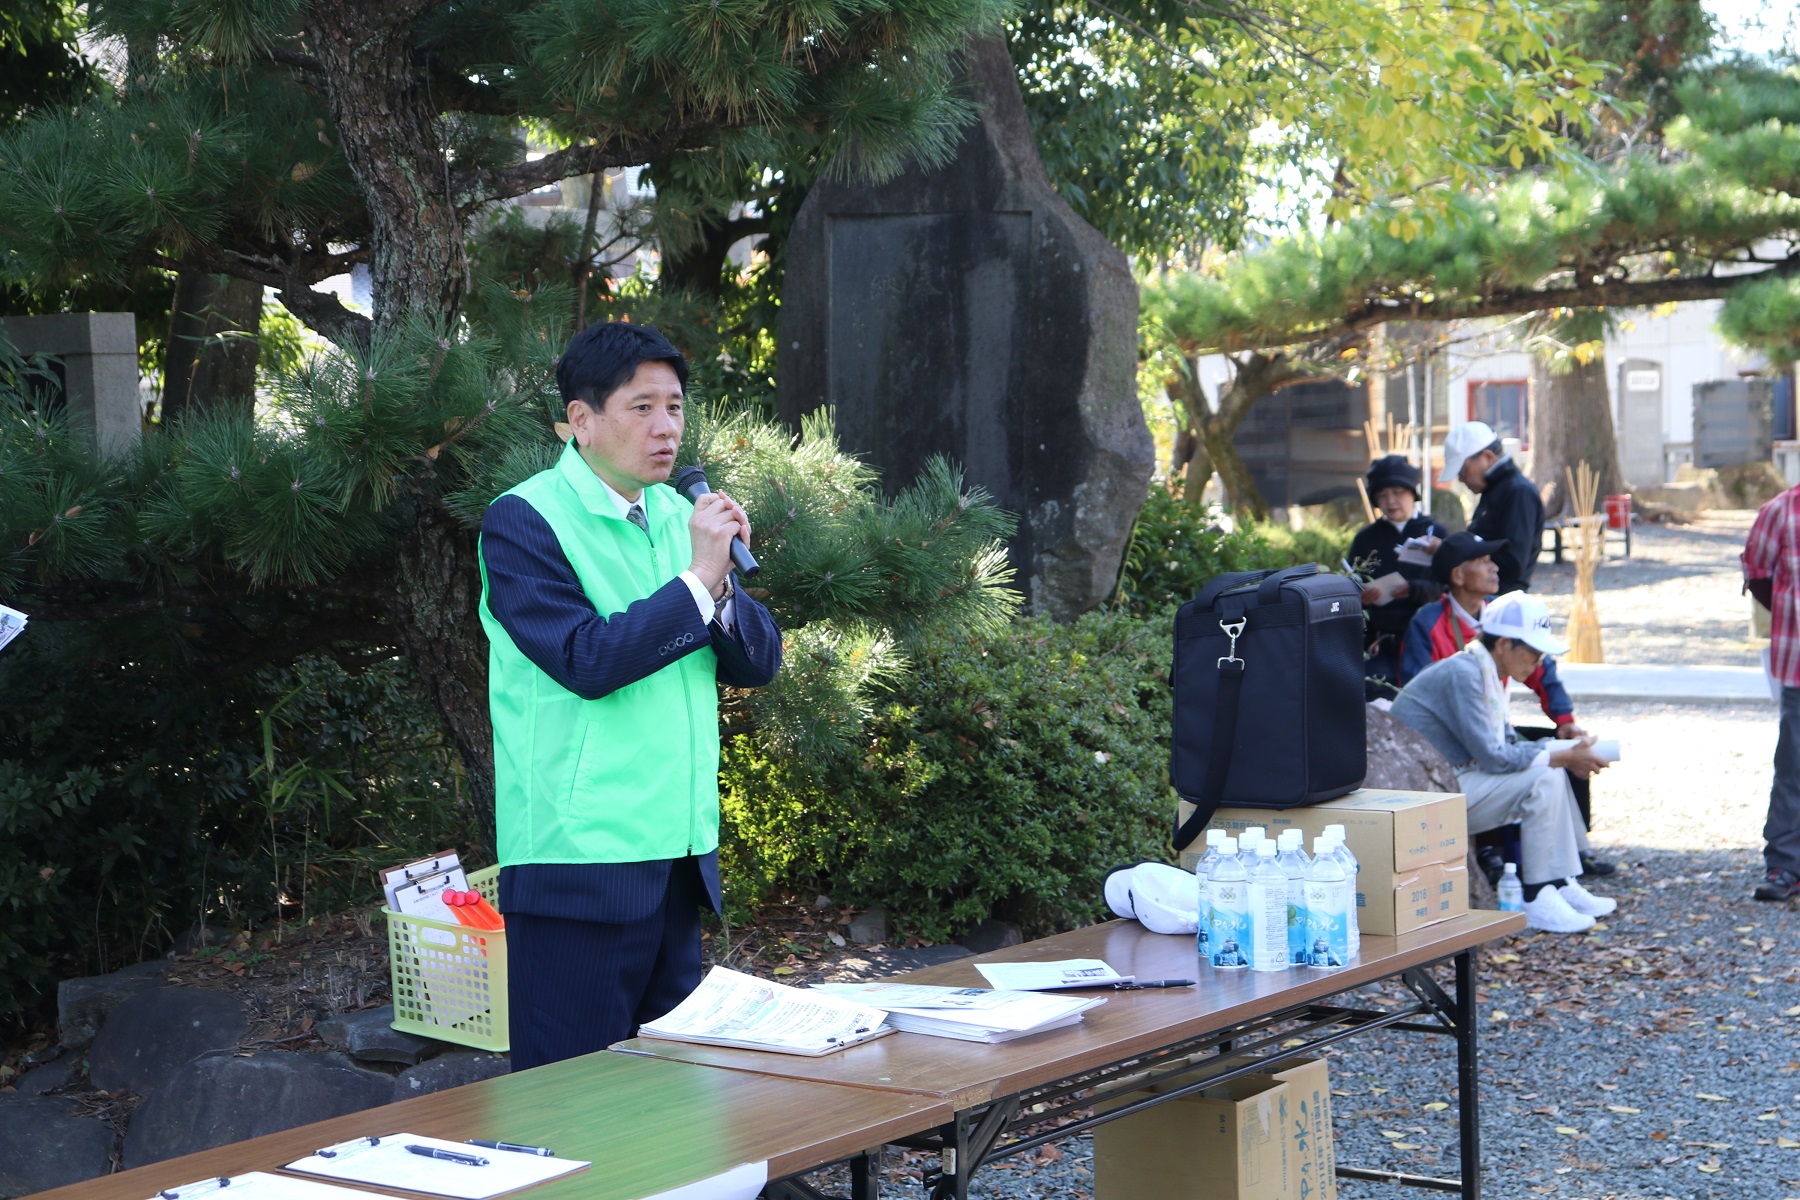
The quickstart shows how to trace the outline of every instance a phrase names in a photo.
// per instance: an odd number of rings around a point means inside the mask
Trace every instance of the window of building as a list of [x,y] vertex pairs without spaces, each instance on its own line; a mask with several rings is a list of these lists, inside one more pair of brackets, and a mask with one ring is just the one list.
[[1523,448],[1529,448],[1529,383],[1525,380],[1495,380],[1469,383],[1469,419],[1487,423],[1502,438],[1517,438]]

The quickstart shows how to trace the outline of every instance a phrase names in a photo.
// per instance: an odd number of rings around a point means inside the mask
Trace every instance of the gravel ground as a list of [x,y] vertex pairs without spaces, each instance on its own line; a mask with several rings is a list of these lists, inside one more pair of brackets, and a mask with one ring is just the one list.
[[[1761,870],[1760,837],[1776,731],[1773,709],[1615,703],[1585,706],[1578,715],[1590,730],[1622,739],[1625,759],[1595,782],[1595,844],[1621,870],[1592,890],[1620,898],[1620,911],[1587,936],[1532,935],[1494,944],[1481,954],[1484,1195],[1495,1200],[1659,1200],[1664,1197],[1800,1200],[1800,906],[1760,904],[1749,897]],[[1735,562],[1751,513],[1721,513],[1685,528],[1648,527],[1637,537],[1632,560],[1611,560],[1600,576],[1605,645],[1612,663],[1756,664]],[[1376,1033],[1331,1052],[1339,1160],[1346,1165],[1453,1176],[1458,1170],[1454,1043],[1415,1035]],[[972,1193],[984,1200],[1092,1200],[1092,1146],[1085,1136],[978,1176]],[[1565,605],[1573,570],[1546,564],[1539,573],[1543,590]],[[1345,1181],[1339,1188],[1345,1199],[1421,1195],[1408,1189]],[[892,1162],[897,1183],[923,1163]]]

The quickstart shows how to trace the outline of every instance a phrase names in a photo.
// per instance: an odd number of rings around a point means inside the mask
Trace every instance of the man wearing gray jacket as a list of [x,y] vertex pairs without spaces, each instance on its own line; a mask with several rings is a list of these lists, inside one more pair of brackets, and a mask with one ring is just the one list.
[[1551,932],[1582,933],[1616,908],[1617,900],[1593,896],[1575,880],[1582,872],[1580,856],[1588,847],[1565,768],[1594,772],[1608,765],[1592,752],[1593,737],[1573,742],[1532,742],[1520,740],[1508,717],[1508,680],[1529,677],[1545,654],[1563,654],[1569,648],[1552,635],[1548,610],[1540,599],[1517,591],[1492,600],[1481,614],[1479,639],[1416,675],[1393,704],[1392,715],[1430,740],[1452,764],[1467,801],[1470,835],[1516,822],[1521,825],[1522,861],[1520,868],[1528,927]]

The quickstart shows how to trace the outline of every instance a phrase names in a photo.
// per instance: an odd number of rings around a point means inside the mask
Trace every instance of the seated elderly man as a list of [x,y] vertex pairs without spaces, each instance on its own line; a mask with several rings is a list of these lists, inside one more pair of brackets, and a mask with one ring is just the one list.
[[1616,908],[1616,900],[1593,896],[1575,880],[1582,874],[1580,856],[1588,847],[1570,787],[1568,771],[1598,772],[1607,764],[1592,752],[1592,737],[1573,742],[1522,742],[1508,718],[1508,681],[1530,677],[1545,654],[1561,654],[1569,649],[1552,635],[1548,611],[1541,599],[1516,591],[1491,600],[1480,616],[1480,635],[1462,651],[1432,664],[1412,679],[1392,706],[1392,715],[1430,740],[1451,761],[1467,801],[1471,835],[1516,822],[1521,825],[1525,913],[1530,928],[1559,933],[1583,932]]

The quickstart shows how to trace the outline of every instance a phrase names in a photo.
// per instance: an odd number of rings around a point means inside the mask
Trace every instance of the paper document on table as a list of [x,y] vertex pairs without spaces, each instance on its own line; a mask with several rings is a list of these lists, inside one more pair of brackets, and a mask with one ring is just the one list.
[[649,1196],[639,1200],[753,1200],[766,1186],[768,1179],[768,1163],[764,1161],[744,1164],[714,1176]]
[[1109,986],[1116,983],[1133,982],[1136,976],[1119,974],[1102,960],[1073,959],[1048,962],[1003,962],[975,964],[975,968],[995,988],[1030,991],[1038,991]]
[[1404,564],[1430,567],[1434,552],[1440,540],[1432,537],[1409,538],[1401,547],[1398,553],[1398,561]]
[[814,1056],[827,1054],[890,1032],[881,1009],[808,990],[781,985],[715,966],[694,992],[671,1012],[639,1028],[640,1036]]
[[0,649],[4,649],[6,645],[23,631],[28,621],[27,614],[0,604]]
[[375,1200],[375,1194],[367,1192],[261,1172],[251,1172],[242,1175],[227,1177],[213,1177],[178,1187],[164,1190],[146,1200],[286,1200]]
[[971,989],[888,983],[815,985],[814,989],[886,1009],[889,1022],[901,1031],[981,1042],[998,1042],[1079,1022],[1087,1009],[1105,1003],[1105,998],[1051,996],[1033,991]]
[[[324,1148],[303,1159],[287,1164],[289,1170],[383,1187],[422,1192],[465,1200],[482,1200],[587,1168],[589,1162],[478,1147],[466,1143],[401,1133],[356,1139]],[[451,1157],[436,1158],[418,1153],[410,1147],[440,1151]]]
[[1379,606],[1389,604],[1407,584],[1407,580],[1398,572],[1391,572],[1370,581],[1365,587],[1374,589],[1379,593],[1372,604]]

